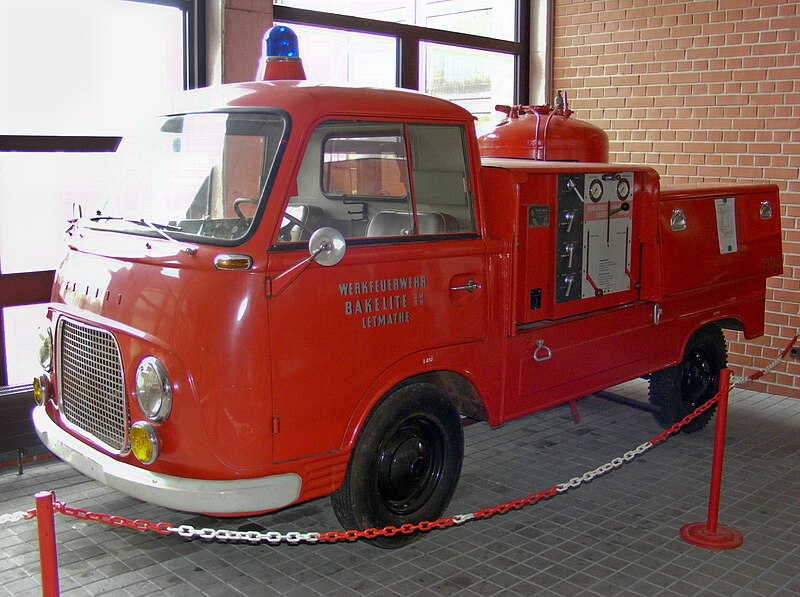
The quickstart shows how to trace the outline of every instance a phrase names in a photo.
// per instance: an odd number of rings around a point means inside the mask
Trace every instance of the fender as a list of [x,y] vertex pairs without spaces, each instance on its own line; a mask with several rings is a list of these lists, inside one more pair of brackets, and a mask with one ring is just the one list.
[[470,348],[461,346],[422,351],[403,358],[384,371],[373,383],[360,399],[347,426],[341,450],[349,453],[362,429],[367,418],[376,405],[395,388],[412,380],[425,380],[427,376],[443,373],[458,376],[471,387],[475,399],[479,400],[482,413],[492,425],[499,421],[499,411],[494,413],[498,405],[486,401],[487,389],[481,386],[480,379],[487,379],[462,365],[472,360],[461,356],[462,352]]

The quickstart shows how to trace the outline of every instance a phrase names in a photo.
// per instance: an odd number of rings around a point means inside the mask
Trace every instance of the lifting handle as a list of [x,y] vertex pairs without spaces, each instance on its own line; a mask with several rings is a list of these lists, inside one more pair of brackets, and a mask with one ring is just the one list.
[[544,343],[544,339],[538,339],[536,342],[536,349],[534,350],[533,357],[534,361],[539,362],[547,361],[552,358],[552,352]]

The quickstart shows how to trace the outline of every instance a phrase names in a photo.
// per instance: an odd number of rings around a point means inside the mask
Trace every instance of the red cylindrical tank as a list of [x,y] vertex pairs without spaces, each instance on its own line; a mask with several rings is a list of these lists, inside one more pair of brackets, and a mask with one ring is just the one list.
[[589,123],[570,117],[572,113],[559,95],[556,109],[546,105],[536,106],[519,105],[515,106],[496,106],[497,110],[506,113],[506,117],[497,124],[493,131],[483,135],[479,139],[480,155],[487,157],[521,158],[545,161],[600,162],[608,163],[609,159],[609,144],[607,134],[601,129]]

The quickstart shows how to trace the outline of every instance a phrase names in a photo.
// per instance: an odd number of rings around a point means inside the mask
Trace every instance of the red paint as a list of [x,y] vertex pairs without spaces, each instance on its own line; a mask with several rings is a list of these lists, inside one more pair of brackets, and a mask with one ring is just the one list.
[[[274,107],[291,117],[291,128],[267,203],[258,209],[257,226],[240,242],[217,246],[197,241],[194,255],[160,237],[82,229],[57,272],[48,313],[55,327],[63,317],[111,332],[120,348],[130,423],[144,419],[133,392],[137,364],[149,354],[160,358],[170,375],[174,404],[168,419],[154,424],[160,440],[160,458],[145,468],[128,452],[109,458],[152,473],[185,479],[242,481],[292,473],[303,483],[294,503],[328,494],[340,487],[354,443],[372,409],[394,386],[423,375],[456,399],[462,411],[497,425],[678,363],[689,336],[713,321],[742,327],[747,338],[763,333],[765,280],[780,271],[780,224],[777,186],[757,185],[700,190],[661,191],[657,172],[650,167],[481,157],[472,114],[446,101],[403,90],[347,89],[280,80],[228,86],[188,93],[187,111]],[[314,129],[327,121],[370,121],[400,125],[457,126],[464,134],[468,179],[457,183],[475,200],[474,228],[425,237],[349,238],[344,259],[330,268],[313,262],[291,279],[281,277],[309,256],[306,242],[280,243],[277,238],[288,201],[300,194],[296,180]],[[558,272],[566,261],[560,239],[566,202],[577,195],[563,185],[568,178],[588,181],[607,177],[606,195],[620,179],[630,180],[632,197],[604,206],[606,217],[586,219],[593,252],[619,242],[616,269],[577,275],[576,289],[590,276],[598,292],[563,301]],[[739,253],[719,255],[713,212],[714,198],[735,196]],[[214,268],[214,258],[223,253],[248,254],[254,263],[248,271],[221,271]],[[669,213],[683,206],[692,226],[687,235],[670,230]],[[591,162],[604,162],[593,143],[583,144],[583,129],[571,129]],[[538,128],[541,140],[556,142],[562,116],[553,116],[547,133]],[[55,402],[48,403],[47,416],[74,438]],[[586,259],[602,269],[608,260],[575,248],[574,260]],[[761,221],[757,206],[771,201],[774,218]],[[105,453],[82,439],[80,451],[91,456]],[[57,396],[61,392],[57,358],[52,380]],[[335,207],[337,200],[319,195],[319,207]],[[524,117],[546,121],[551,113],[532,111]],[[276,279],[287,280],[278,293],[268,291]],[[560,160],[557,142],[547,157]],[[656,306],[663,311],[657,325],[652,317]],[[610,292],[606,277],[619,285]]]
[[738,531],[730,527],[718,524],[718,520],[726,428],[728,399],[731,370],[725,369],[720,377],[719,398],[718,402],[709,501],[707,523],[691,523],[681,528],[680,535],[688,543],[702,548],[719,550],[734,549],[740,547],[743,542],[743,535]]
[[481,136],[479,142],[481,154],[486,157],[530,159],[540,161],[597,162],[607,163],[609,159],[609,141],[605,131],[587,122],[571,118],[572,110],[539,106],[497,106],[498,110],[506,113],[507,117],[501,120],[492,131]]
[[35,495],[39,547],[42,585],[42,596],[47,597],[56,597],[60,594],[59,583],[54,515],[54,496],[52,492],[40,492]]

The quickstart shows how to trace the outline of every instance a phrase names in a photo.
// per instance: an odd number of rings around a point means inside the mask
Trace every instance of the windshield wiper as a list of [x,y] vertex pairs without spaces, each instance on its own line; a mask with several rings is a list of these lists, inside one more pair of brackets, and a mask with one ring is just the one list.
[[166,230],[171,231],[182,232],[182,227],[171,224],[156,223],[144,220],[145,219],[133,220],[131,218],[130,222],[138,224],[147,226],[151,228],[155,229],[160,232]]
[[138,220],[128,220],[129,222],[145,226],[153,230],[172,243],[180,246],[181,250],[192,256],[197,252],[197,248],[186,245],[168,234],[165,230],[176,231],[181,231],[182,229],[177,226],[167,224],[153,223],[142,218]]
[[170,224],[155,223],[148,221],[143,218],[138,219],[119,217],[121,216],[112,216],[97,215],[89,219],[94,222],[115,220],[146,227],[151,229],[170,242],[179,245],[182,251],[193,256],[197,251],[196,247],[191,247],[169,235],[166,231],[182,232],[182,228],[178,226]]

